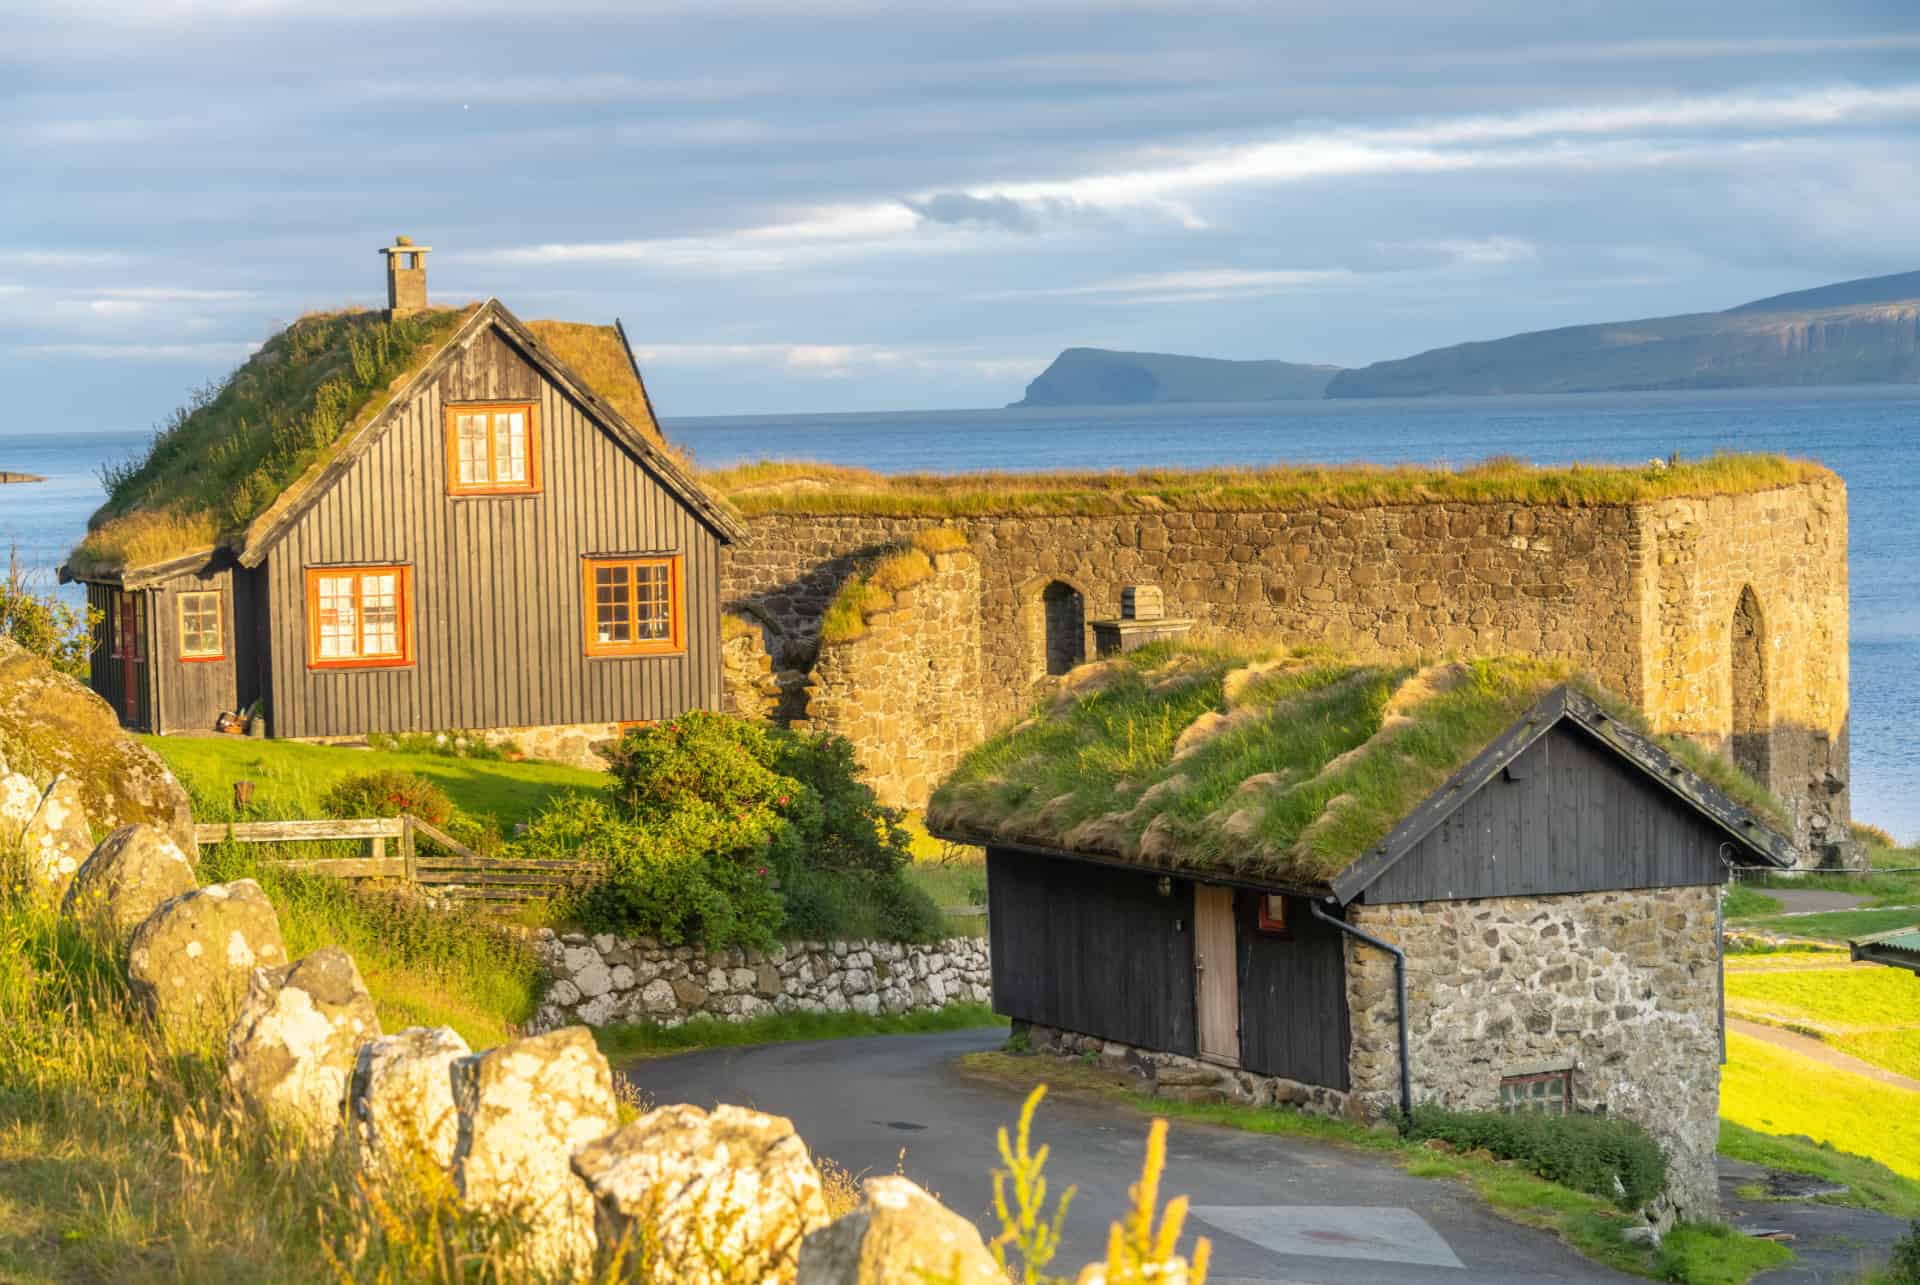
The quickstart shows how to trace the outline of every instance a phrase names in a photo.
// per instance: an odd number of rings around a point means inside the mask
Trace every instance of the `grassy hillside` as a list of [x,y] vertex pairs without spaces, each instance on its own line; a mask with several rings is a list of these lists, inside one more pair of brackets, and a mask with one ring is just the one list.
[[1233,402],[1320,398],[1339,367],[1268,360],[1239,361],[1165,354],[1115,351],[1092,348],[1068,348],[1031,382],[1016,407],[1169,403]]
[[1451,346],[1339,373],[1328,384],[1328,397],[1470,395],[1920,381],[1920,354],[1913,341],[1920,314],[1920,272],[1835,284],[1745,304],[1727,311],[1567,327]]

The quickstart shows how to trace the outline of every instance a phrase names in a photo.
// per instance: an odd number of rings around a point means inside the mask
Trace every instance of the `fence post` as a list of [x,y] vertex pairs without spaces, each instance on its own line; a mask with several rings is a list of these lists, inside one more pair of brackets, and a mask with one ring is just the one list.
[[402,825],[400,841],[406,881],[411,885],[417,883],[415,862],[416,848],[414,820],[411,814],[402,814]]

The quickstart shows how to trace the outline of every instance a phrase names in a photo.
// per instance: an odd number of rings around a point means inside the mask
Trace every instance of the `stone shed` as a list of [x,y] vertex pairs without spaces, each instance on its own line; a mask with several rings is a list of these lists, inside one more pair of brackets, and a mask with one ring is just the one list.
[[988,848],[993,1005],[1044,1043],[1127,1056],[1169,1083],[1374,1120],[1415,1106],[1604,1113],[1642,1123],[1670,1155],[1674,1202],[1685,1212],[1713,1209],[1719,1068],[1724,1050],[1719,897],[1732,865],[1791,867],[1796,853],[1777,828],[1779,807],[1725,758],[1646,734],[1629,709],[1554,664],[1498,659],[1459,664],[1359,663],[1317,652],[1242,653],[1163,645],[1077,670],[1049,706],[976,750],[935,794],[928,816],[934,834]]

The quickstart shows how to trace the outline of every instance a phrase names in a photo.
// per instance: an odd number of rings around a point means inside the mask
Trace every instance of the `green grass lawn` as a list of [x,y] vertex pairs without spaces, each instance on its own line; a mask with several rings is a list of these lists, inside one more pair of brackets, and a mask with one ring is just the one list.
[[1842,943],[1872,934],[1920,924],[1920,910],[1860,909],[1799,915],[1766,916],[1739,920],[1734,926],[1774,935],[1801,937]]
[[1007,1020],[994,1014],[987,1005],[965,1003],[895,1015],[800,1012],[770,1015],[736,1023],[702,1016],[669,1028],[650,1023],[619,1024],[596,1029],[594,1035],[603,1053],[616,1065],[709,1048],[880,1035],[932,1033],[991,1026],[1006,1027]]
[[1720,1125],[1719,1152],[1733,1159],[1823,1178],[1848,1188],[1844,1196],[1825,1198],[1873,1209],[1904,1220],[1920,1220],[1920,1180],[1898,1174],[1872,1159],[1800,1136],[1782,1136],[1760,1132],[1723,1118]]
[[1920,1179],[1920,1094],[1811,1062],[1791,1052],[1736,1032],[1728,1033],[1728,1062],[1722,1071],[1720,1112],[1722,1120],[1763,1134],[1798,1135],[1877,1162],[1910,1179]]
[[1903,970],[1849,963],[1841,952],[1794,958],[1792,965],[1775,966],[1776,955],[1729,961],[1726,976],[1727,1003],[1731,1015],[1811,1033],[1835,1048],[1897,1073],[1920,1079],[1920,982]]
[[256,783],[251,818],[310,818],[323,816],[318,802],[329,786],[344,776],[383,770],[412,772],[438,785],[464,813],[490,817],[503,828],[531,817],[559,792],[598,789],[606,784],[606,774],[550,762],[467,759],[438,754],[376,750],[235,737],[142,737],[138,739],[161,755],[194,797],[195,817],[203,822],[231,819],[232,782],[245,779]]

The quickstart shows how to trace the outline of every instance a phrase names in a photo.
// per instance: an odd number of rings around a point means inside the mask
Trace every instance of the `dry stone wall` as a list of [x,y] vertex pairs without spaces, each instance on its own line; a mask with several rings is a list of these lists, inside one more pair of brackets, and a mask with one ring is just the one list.
[[[943,519],[966,536],[980,567],[979,678],[974,698],[985,731],[1017,718],[1066,661],[1091,655],[1090,620],[1118,617],[1122,587],[1143,582],[1164,589],[1168,614],[1194,618],[1198,633],[1336,644],[1359,652],[1521,653],[1570,659],[1646,711],[1660,731],[1687,732],[1719,748],[1734,732],[1730,637],[1742,589],[1751,586],[1764,622],[1770,783],[1793,807],[1797,842],[1843,833],[1848,819],[1846,490],[1834,479],[1743,495],[1598,506],[1434,503],[1248,512],[1141,512],[1122,515]],[[839,586],[862,562],[935,521],[867,515],[769,515],[751,519],[749,539],[724,551],[724,599],[766,621],[775,665],[810,668],[819,652],[819,621]]]
[[[1714,1209],[1720,1050],[1718,888],[1703,887],[1350,907],[1348,921],[1406,951],[1413,1100],[1464,1110],[1498,1109],[1501,1077],[1570,1068],[1573,1107],[1636,1121],[1670,1154],[1670,1196],[1683,1213],[1709,1214]],[[1393,964],[1385,951],[1348,941],[1352,1095],[1377,1115],[1397,1108],[1399,1054]]]
[[990,998],[991,976],[985,939],[960,936],[925,945],[878,941],[802,941],[776,946],[768,951],[663,945],[654,939],[541,931],[535,947],[554,978],[533,1021],[534,1029],[545,1030],[576,1023],[596,1026],[621,1021],[648,1021],[669,1026],[699,1015],[739,1021],[768,1014],[798,1011],[893,1014],[959,1002],[987,1003]]
[[980,563],[970,552],[960,551],[932,555],[933,573],[925,582],[894,592],[892,606],[866,615],[866,633],[822,646],[810,679],[806,726],[849,737],[869,782],[885,804],[908,807],[923,807],[934,788],[985,735],[982,695]]

